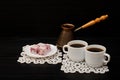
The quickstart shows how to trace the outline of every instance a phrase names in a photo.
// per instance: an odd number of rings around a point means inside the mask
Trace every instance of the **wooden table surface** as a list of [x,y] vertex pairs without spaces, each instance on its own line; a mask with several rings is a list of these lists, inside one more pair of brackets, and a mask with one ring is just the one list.
[[120,38],[118,37],[89,37],[85,38],[87,37],[76,38],[79,39],[85,40],[90,44],[97,43],[106,46],[107,50],[107,54],[108,52],[111,56],[111,60],[108,64],[109,69],[110,71],[105,73],[105,74],[86,73],[64,73],[64,72],[60,70],[61,64],[62,63],[56,64],[46,64],[48,63],[42,64],[25,64],[27,63],[22,64],[16,61],[20,55],[21,50],[22,52],[22,46],[29,44],[32,44],[41,42],[45,42],[50,43],[55,45],[57,40],[57,38],[45,37],[38,37],[40,38],[32,37],[33,38],[27,37],[3,37],[1,38],[0,39],[0,80],[9,79],[21,79],[38,80],[36,79],[43,80],[113,80],[113,79],[118,77],[118,78],[120,77],[116,75],[119,75],[120,62],[119,45]]

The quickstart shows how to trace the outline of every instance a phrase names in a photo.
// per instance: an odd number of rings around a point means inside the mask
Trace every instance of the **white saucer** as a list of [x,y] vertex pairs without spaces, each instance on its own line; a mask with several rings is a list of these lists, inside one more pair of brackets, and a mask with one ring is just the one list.
[[31,45],[27,45],[23,47],[23,51],[26,52],[24,53],[31,57],[37,58],[41,58],[51,56],[57,53],[57,47],[51,44],[50,43],[51,51],[46,54],[47,55],[43,55],[35,54],[31,53],[30,49]]

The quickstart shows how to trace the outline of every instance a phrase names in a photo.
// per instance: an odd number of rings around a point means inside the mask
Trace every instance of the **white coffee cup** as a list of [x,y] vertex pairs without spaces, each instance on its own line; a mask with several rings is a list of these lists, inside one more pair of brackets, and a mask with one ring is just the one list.
[[[104,65],[108,65],[107,64],[110,60],[110,55],[106,53],[106,49],[103,45],[95,44],[91,44],[93,45],[88,45],[85,50],[85,60],[88,65],[92,67],[100,67]],[[107,57],[107,61],[106,59]]]
[[[85,60],[85,47],[89,45],[88,44],[86,41],[80,40],[73,40],[69,42],[68,41],[67,45],[64,45],[63,48],[63,52],[66,53],[67,53],[68,57],[73,61],[77,62]],[[66,51],[65,48],[69,49]]]

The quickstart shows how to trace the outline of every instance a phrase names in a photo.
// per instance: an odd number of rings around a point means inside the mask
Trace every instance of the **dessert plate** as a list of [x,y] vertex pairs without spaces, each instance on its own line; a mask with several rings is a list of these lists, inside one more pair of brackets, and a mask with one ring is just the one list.
[[42,55],[35,53],[37,54],[31,53],[30,49],[31,45],[27,45],[23,47],[23,52],[30,57],[39,58],[41,58],[51,56],[57,53],[57,47],[51,44],[50,43],[51,51],[44,55]]

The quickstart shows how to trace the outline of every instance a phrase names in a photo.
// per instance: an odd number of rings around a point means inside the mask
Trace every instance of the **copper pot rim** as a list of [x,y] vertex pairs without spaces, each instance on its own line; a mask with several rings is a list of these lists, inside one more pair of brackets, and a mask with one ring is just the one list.
[[66,30],[73,29],[75,26],[74,25],[69,23],[64,23],[66,24],[62,24],[62,28]]

